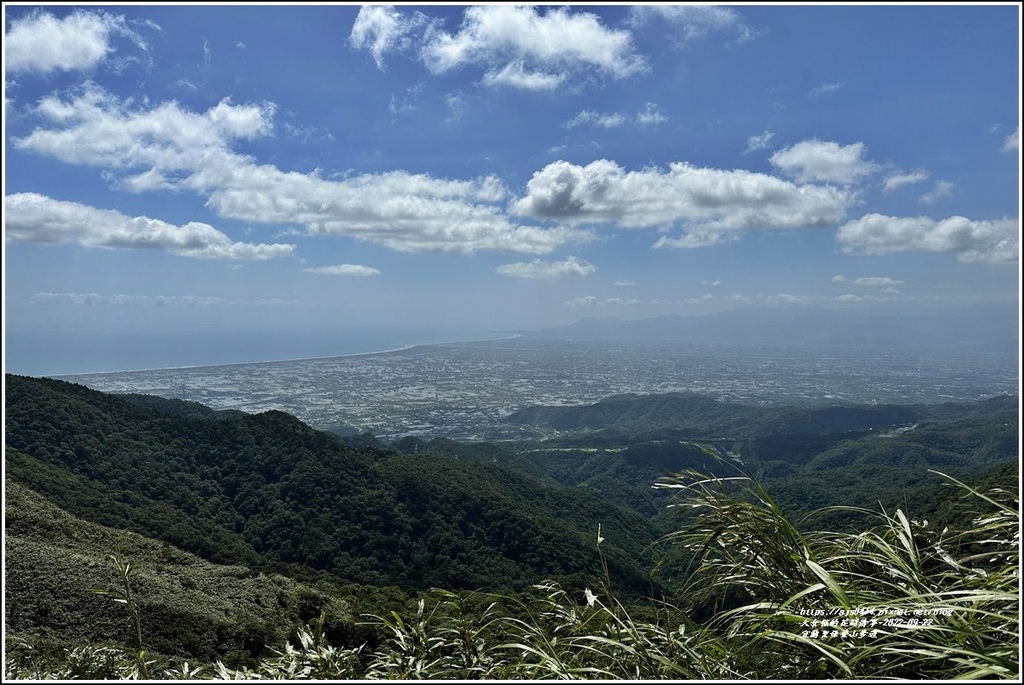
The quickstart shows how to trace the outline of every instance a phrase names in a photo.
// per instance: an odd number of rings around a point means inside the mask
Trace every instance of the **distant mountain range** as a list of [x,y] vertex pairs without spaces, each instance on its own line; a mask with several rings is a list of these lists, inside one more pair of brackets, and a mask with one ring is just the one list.
[[806,347],[971,348],[1001,352],[1016,352],[1019,338],[1019,311],[1016,303],[1001,303],[951,309],[918,309],[882,314],[853,311],[838,311],[815,306],[763,307],[745,307],[708,315],[683,316],[673,315],[627,321],[616,317],[586,318],[572,324],[528,333],[528,337],[565,340],[597,340],[654,341],[693,344]]

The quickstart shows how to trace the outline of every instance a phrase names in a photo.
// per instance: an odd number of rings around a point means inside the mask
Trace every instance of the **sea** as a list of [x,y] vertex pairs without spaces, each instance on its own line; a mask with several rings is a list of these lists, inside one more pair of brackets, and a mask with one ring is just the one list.
[[4,372],[37,377],[54,377],[81,374],[196,367],[336,357],[398,350],[417,345],[502,339],[513,333],[472,329],[413,329],[387,327],[337,331],[197,332],[144,333],[138,332],[71,332],[51,333],[4,331]]

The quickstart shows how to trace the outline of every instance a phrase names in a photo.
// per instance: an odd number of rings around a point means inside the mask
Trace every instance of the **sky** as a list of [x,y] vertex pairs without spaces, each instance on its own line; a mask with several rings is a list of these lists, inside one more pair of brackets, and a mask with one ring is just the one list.
[[1021,8],[1018,3],[951,5],[347,5],[6,5],[4,45],[4,340],[19,349],[14,371],[55,352],[36,343],[99,334],[134,340],[202,338],[245,347],[238,336],[272,334],[284,339],[397,328],[458,332],[528,330],[571,323],[585,317],[693,316],[751,305],[803,304],[863,311],[1005,303],[1011,315],[1019,309]]

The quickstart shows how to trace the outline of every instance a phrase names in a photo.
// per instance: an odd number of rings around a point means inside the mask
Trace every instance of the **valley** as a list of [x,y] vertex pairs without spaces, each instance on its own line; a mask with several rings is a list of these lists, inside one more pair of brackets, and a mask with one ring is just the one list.
[[793,404],[804,406],[843,403],[928,403],[977,400],[996,395],[1015,394],[1019,380],[1015,354],[982,349],[844,348],[818,349],[690,344],[667,341],[566,340],[526,336],[498,341],[419,346],[386,353],[316,359],[69,376],[61,377],[105,392],[146,394],[196,401],[214,408],[259,412],[273,409],[287,412],[318,428],[343,432],[367,432],[386,440],[411,435],[469,440],[506,440],[550,438],[556,433],[509,423],[506,418],[517,410],[536,405],[581,405],[622,393],[690,392],[729,401],[766,405]]

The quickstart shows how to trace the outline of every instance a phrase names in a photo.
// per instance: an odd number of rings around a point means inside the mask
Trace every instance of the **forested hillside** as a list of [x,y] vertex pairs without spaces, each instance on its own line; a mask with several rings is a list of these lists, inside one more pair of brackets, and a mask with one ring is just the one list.
[[[1008,552],[985,553],[1016,521],[1019,444],[1017,397],[922,407],[747,407],[691,396],[619,396],[590,407],[525,409],[516,419],[558,425],[559,439],[496,444],[406,438],[387,445],[366,434],[335,437],[276,410],[254,415],[140,395],[112,396],[62,381],[8,375],[6,379],[5,512],[6,627],[17,653],[6,665],[8,677],[136,677],[178,663],[178,677],[219,673],[220,677],[524,677],[602,674],[609,677],[728,678],[784,673],[803,678],[885,673],[901,677],[949,672],[1006,677],[1017,667],[1004,645],[1017,619],[1010,611]],[[795,606],[853,606],[847,594],[876,607],[944,605],[952,617],[916,641],[889,630],[889,642],[865,634],[840,649],[772,628],[763,607]],[[976,592],[992,607],[972,616],[971,632],[957,622]],[[895,583],[864,569],[884,567],[903,573],[912,585]],[[156,661],[123,653],[143,636]],[[298,647],[271,659],[273,646],[289,639]],[[127,587],[129,571],[135,599],[113,603]],[[69,652],[62,644],[117,645]],[[972,494],[949,475],[984,489]],[[513,644],[528,645],[514,655],[502,649]],[[806,621],[793,608],[784,621]],[[192,672],[183,660],[207,664]]]
[[322,573],[341,581],[462,589],[522,588],[540,576],[566,577],[599,569],[593,542],[600,522],[609,541],[608,557],[621,584],[646,593],[643,550],[657,535],[648,518],[585,491],[573,490],[490,461],[407,455],[388,449],[354,449],[280,411],[253,415],[164,412],[159,402],[150,407],[65,382],[7,376],[7,474],[83,518],[157,538],[215,562],[235,563],[312,579]]
[[946,403],[935,405],[837,405],[813,409],[783,406],[762,407],[722,401],[700,395],[687,393],[668,393],[657,395],[616,395],[591,405],[550,407],[544,406],[529,407],[513,413],[506,419],[510,422],[584,434],[594,438],[651,438],[668,433],[691,438],[727,437],[737,439],[747,439],[786,434],[836,434],[846,432],[876,430],[928,421],[1018,413],[1017,398],[998,397],[976,403]]

